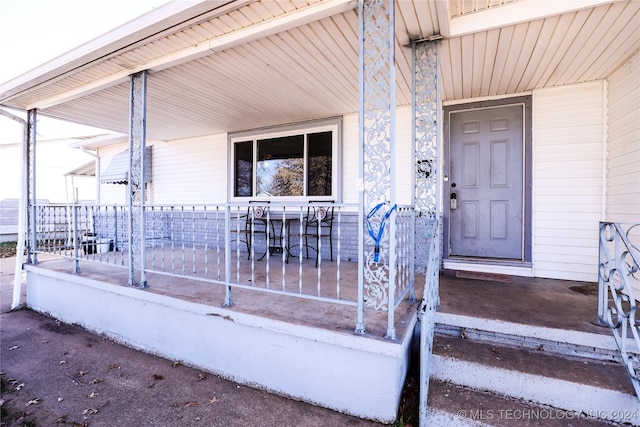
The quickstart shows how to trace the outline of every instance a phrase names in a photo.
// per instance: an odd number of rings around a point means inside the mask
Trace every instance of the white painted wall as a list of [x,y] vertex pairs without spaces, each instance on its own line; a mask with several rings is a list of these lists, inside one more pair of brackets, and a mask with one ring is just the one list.
[[154,169],[153,174],[154,204],[205,204],[224,203],[227,199],[227,133],[191,139],[154,143]]
[[606,220],[621,222],[640,223],[640,53],[608,79],[608,119],[607,171]]
[[[227,133],[190,139],[161,142],[157,141],[153,143],[153,164],[152,203],[157,204],[213,204],[226,202],[228,180]],[[359,171],[358,162],[358,114],[352,114],[343,117],[342,172],[342,200],[346,203],[358,203],[357,183]],[[397,167],[397,204],[409,204],[411,195],[411,108],[405,107],[397,110],[397,139],[396,143]],[[101,184],[101,203],[106,204],[117,203],[126,205],[126,186],[118,184]],[[128,148],[126,143],[100,148],[101,170],[107,169],[110,158]]]
[[597,281],[598,249],[598,223],[602,219],[603,177],[603,150],[605,126],[604,81],[560,87],[535,90],[533,94],[533,254],[534,276],[539,277],[591,281]]
[[[607,155],[606,198],[606,221],[640,224],[640,52],[608,79],[607,105],[608,111],[607,133],[608,133]],[[631,279],[636,299],[640,298],[640,281]],[[637,227],[632,230],[631,237],[632,241],[640,242],[640,229]]]

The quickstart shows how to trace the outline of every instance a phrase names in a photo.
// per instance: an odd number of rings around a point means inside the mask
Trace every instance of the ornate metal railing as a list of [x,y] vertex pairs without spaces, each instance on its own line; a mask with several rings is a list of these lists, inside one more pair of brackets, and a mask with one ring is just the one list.
[[[304,204],[265,202],[229,203],[213,205],[143,205],[145,229],[144,245],[136,244],[144,257],[144,272],[191,279],[225,286],[227,290],[224,304],[231,304],[231,290],[241,288],[353,306],[358,306],[361,291],[357,276],[359,219],[357,205],[318,201]],[[131,243],[128,207],[120,205],[71,205],[35,204],[35,253],[73,259],[73,273],[80,273],[80,262],[92,262],[131,270]],[[403,300],[415,298],[414,283],[414,209],[408,205],[394,208],[393,228],[396,255],[391,266],[389,258],[379,258],[386,271],[392,271],[394,279],[387,289],[387,304],[381,311],[387,312],[389,329],[395,329],[395,311]]]
[[640,399],[640,325],[637,319],[637,294],[640,290],[640,224],[625,224],[606,222],[601,222],[599,229],[599,282],[598,323],[608,326],[612,332],[620,352],[621,359],[628,372],[636,393]]
[[414,278],[414,232],[412,225],[415,212],[412,206],[397,206],[395,220],[396,221],[395,234],[396,253],[395,260],[396,265],[395,272],[396,276],[395,283],[395,308],[397,308],[406,297],[413,301],[415,300]]
[[435,316],[437,307],[439,300],[440,245],[439,229],[438,221],[430,221],[424,236],[431,239],[429,249],[423,298],[419,311],[421,323],[420,344],[420,383],[419,414],[420,426],[425,426],[427,417],[427,404],[431,362],[431,358],[435,325]]
[[[357,275],[359,219],[357,205],[320,201],[304,204],[265,202],[228,203],[213,205],[143,205],[145,232],[143,248],[137,244],[144,257],[144,273],[153,273],[225,285],[228,290],[225,304],[231,304],[231,290],[235,287],[348,305],[357,306],[360,296]],[[86,205],[35,204],[35,253],[73,259],[73,272],[80,272],[80,262],[92,262],[131,270],[129,208],[121,205]],[[396,249],[394,261],[381,257],[380,262],[387,271],[393,271],[393,286],[386,290],[390,298],[382,311],[387,312],[391,330],[395,325],[394,311],[403,300],[414,298],[414,231],[412,227],[415,210],[408,206],[394,208],[393,227],[387,227],[393,230]]]

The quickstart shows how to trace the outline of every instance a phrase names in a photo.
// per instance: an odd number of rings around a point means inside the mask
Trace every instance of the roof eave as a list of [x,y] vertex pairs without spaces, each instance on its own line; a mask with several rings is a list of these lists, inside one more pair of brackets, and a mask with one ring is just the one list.
[[248,2],[244,0],[191,0],[187,1],[173,0],[117,28],[49,61],[38,67],[0,85],[0,103],[5,104],[13,96],[30,89],[42,83],[74,70],[105,56],[116,52],[157,34],[186,22],[196,17],[226,5],[237,3],[238,7]]

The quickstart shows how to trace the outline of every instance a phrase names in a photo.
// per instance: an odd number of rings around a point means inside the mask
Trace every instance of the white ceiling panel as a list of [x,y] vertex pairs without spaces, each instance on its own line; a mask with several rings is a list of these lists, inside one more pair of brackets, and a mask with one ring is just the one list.
[[[212,11],[193,17],[184,24],[132,41],[129,45],[86,62],[15,93],[0,86],[0,104],[22,109],[43,103],[42,114],[127,133],[129,92],[127,77],[133,70],[149,68],[148,89],[148,137],[156,139],[173,139],[246,129],[351,113],[358,110],[358,18],[355,4],[343,1],[250,1],[244,0],[222,5],[229,10],[219,17]],[[573,0],[572,4],[593,5],[537,19],[490,28],[459,36],[444,38],[441,42],[442,99],[446,101],[521,93],[537,88],[566,85],[605,78],[640,51],[640,1]],[[481,19],[482,13],[509,10],[530,0],[454,0],[448,3],[419,0],[396,1],[396,88],[398,105],[408,105],[411,99],[411,41],[436,35],[450,27],[453,19]],[[221,37],[256,31],[284,16],[340,3],[351,9],[289,28],[283,28],[271,35],[241,42],[217,52],[207,49]],[[188,59],[163,66],[149,66],[184,53]],[[195,46],[197,54],[189,56]]]

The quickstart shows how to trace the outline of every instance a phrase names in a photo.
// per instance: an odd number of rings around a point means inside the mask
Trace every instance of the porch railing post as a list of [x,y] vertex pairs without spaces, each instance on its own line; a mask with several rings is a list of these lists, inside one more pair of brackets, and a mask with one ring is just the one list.
[[608,326],[605,317],[605,310],[608,300],[607,285],[605,281],[605,274],[607,274],[604,267],[606,258],[605,253],[606,253],[605,240],[605,235],[608,225],[606,222],[599,222],[599,260],[598,283],[598,293],[597,316],[595,324],[599,326]]
[[74,258],[73,272],[76,274],[80,272],[79,268],[78,249],[78,240],[79,236],[78,229],[79,225],[78,218],[78,205],[72,205],[73,213],[72,211],[73,221],[73,260]]
[[359,120],[358,133],[359,137],[358,141],[359,171],[357,187],[358,195],[358,274],[357,319],[355,331],[356,334],[365,334],[366,330],[364,319],[364,241],[365,237],[364,224],[364,126],[364,49],[362,41],[364,37],[364,1],[360,0],[358,7],[359,25]]
[[225,209],[225,249],[224,247],[225,255],[225,297],[224,306],[228,307],[233,305],[230,285],[231,281],[231,256],[232,258],[231,249],[231,206],[228,204],[226,204]]

